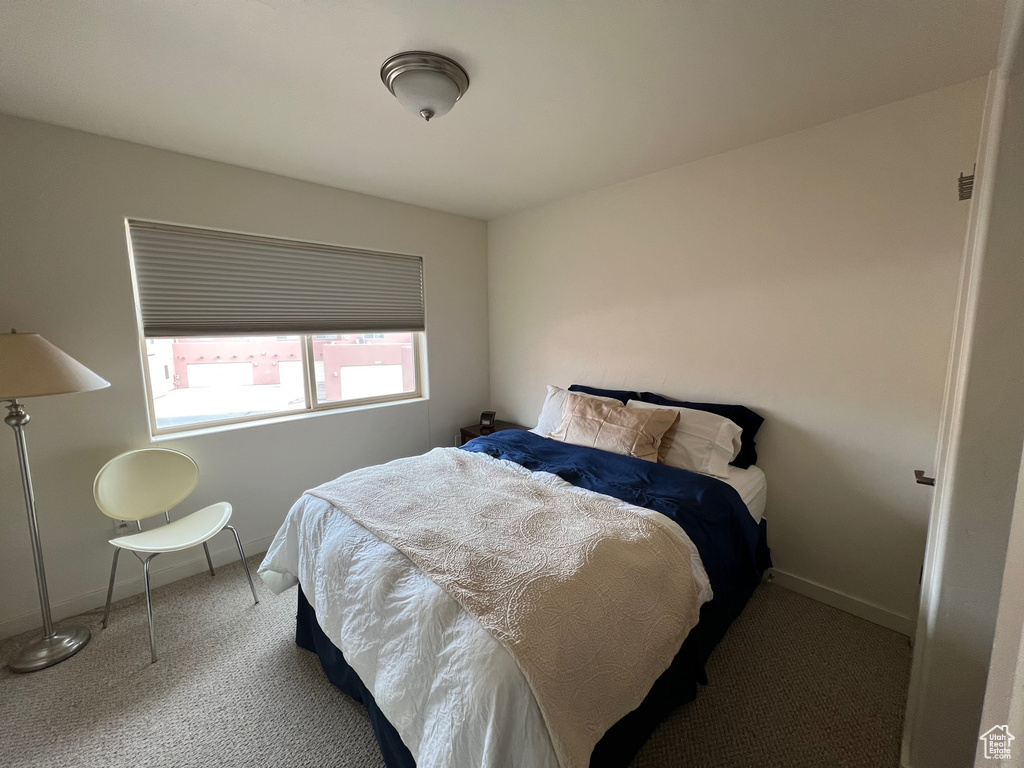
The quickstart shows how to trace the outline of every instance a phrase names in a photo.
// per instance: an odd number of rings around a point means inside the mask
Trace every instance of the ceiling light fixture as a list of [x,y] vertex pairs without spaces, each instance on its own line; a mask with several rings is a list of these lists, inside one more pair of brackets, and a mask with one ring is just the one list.
[[439,54],[422,51],[409,51],[393,55],[384,62],[380,72],[382,81],[405,108],[427,121],[446,114],[465,93],[469,86],[469,77],[465,70],[455,61]]

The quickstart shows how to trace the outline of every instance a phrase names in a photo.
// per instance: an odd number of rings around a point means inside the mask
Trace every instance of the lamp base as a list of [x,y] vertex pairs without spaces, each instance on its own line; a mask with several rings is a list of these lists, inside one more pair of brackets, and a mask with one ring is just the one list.
[[44,637],[34,641],[19,652],[9,663],[10,671],[24,673],[37,671],[61,662],[78,652],[90,640],[90,631],[84,627],[73,627],[59,632],[50,637]]

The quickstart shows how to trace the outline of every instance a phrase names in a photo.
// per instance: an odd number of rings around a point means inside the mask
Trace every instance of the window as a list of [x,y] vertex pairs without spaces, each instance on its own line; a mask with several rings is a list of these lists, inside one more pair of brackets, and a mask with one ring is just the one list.
[[417,391],[415,341],[413,333],[373,334],[373,339],[344,336],[330,338],[326,335],[313,335],[311,341],[315,375],[316,398],[318,405],[374,398],[408,395]]
[[421,258],[134,221],[127,223],[154,435],[204,426],[418,397],[421,391],[418,357],[423,338],[422,262]]

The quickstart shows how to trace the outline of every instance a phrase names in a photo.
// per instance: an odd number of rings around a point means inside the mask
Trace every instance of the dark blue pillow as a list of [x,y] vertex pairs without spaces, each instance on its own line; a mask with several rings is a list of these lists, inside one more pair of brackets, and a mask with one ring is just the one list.
[[730,464],[745,469],[756,463],[757,457],[754,438],[765,418],[743,405],[735,405],[676,401],[651,392],[642,392],[638,398],[642,401],[657,405],[681,407],[709,412],[728,418],[742,429],[741,440],[741,448],[737,456]]
[[617,399],[625,405],[629,399],[637,400],[640,399],[639,393],[634,391],[614,390],[597,388],[574,384],[569,387],[569,391]]

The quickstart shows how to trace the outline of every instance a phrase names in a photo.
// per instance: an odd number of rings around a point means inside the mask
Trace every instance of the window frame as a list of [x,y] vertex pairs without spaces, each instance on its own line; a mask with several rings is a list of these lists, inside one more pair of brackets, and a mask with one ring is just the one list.
[[[205,226],[189,225],[142,217],[126,216],[123,220],[135,315],[151,440],[188,434],[227,427],[253,425],[265,422],[380,405],[397,404],[426,399],[428,389],[425,369],[427,334],[425,319],[423,329],[409,331],[370,329],[363,330],[319,331],[302,333],[286,332],[285,335],[298,336],[302,339],[305,407],[251,416],[210,420],[161,428],[157,424],[152,375],[148,362],[147,340],[163,338],[187,338],[178,336],[162,336],[146,337],[131,236],[131,224],[135,222],[238,236],[294,243],[298,246],[322,246],[330,248],[345,247],[325,242],[277,236]],[[312,353],[313,336],[329,333],[346,335],[410,332],[413,338],[414,390],[390,395],[323,403],[316,402],[316,374]],[[402,252],[371,251],[384,256],[413,256],[423,263],[423,309],[426,313],[425,261],[421,255]],[[270,332],[249,335],[257,336],[276,335]]]
[[[307,414],[317,415],[367,406],[407,402],[423,398],[422,348],[425,344],[426,331],[412,331],[413,343],[414,391],[358,399],[319,403],[316,397],[316,371],[313,362],[313,337],[320,334],[287,334],[299,336],[303,353],[302,357],[305,407],[248,416],[206,420],[160,428],[157,421],[152,375],[148,361],[149,356],[147,342],[151,339],[171,337],[146,337],[139,321],[139,332],[141,359],[146,391],[150,433],[153,439],[213,428],[227,427]],[[352,332],[353,333],[380,333],[378,331]]]

